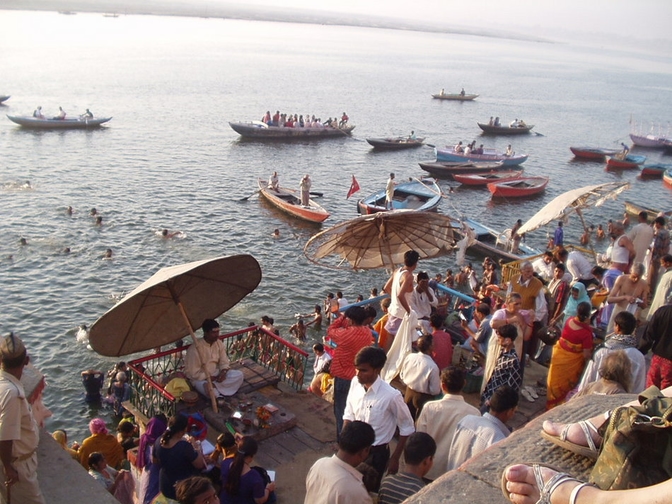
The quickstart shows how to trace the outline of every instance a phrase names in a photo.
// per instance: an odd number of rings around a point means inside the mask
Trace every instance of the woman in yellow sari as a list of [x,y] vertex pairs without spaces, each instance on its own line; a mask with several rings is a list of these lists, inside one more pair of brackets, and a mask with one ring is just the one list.
[[564,402],[568,393],[578,384],[586,363],[591,358],[593,333],[589,323],[591,312],[591,304],[587,302],[580,302],[577,307],[577,313],[566,322],[559,340],[553,348],[550,366],[547,379],[547,399],[546,410],[550,409]]

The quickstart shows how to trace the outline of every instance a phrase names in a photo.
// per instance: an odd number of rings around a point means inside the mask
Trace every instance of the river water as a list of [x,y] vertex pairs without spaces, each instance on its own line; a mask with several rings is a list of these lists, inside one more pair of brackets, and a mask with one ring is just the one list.
[[[487,190],[457,188],[439,209],[445,213],[462,213],[499,229],[509,227],[518,218],[525,220],[554,196],[582,185],[618,180],[632,181],[632,187],[621,199],[586,214],[594,224],[622,215],[624,198],[654,207],[671,207],[671,194],[659,180],[639,181],[636,171],[609,173],[602,164],[573,162],[569,145],[616,146],[627,139],[631,120],[665,125],[672,115],[672,59],[569,44],[534,43],[491,38],[345,27],[145,16],[59,15],[54,12],[4,12],[0,18],[2,79],[0,93],[13,95],[0,112],[29,115],[38,104],[50,115],[61,106],[72,116],[90,108],[97,116],[114,116],[108,126],[95,131],[27,131],[0,117],[0,237],[0,294],[2,301],[1,331],[17,331],[24,339],[35,363],[49,379],[44,401],[54,413],[47,428],[68,428],[72,439],[84,437],[88,419],[100,413],[85,405],[78,372],[92,366],[106,371],[116,360],[100,357],[74,338],[79,324],[90,324],[160,267],[218,256],[249,252],[262,265],[263,279],[258,289],[222,318],[223,329],[235,330],[267,313],[285,335],[295,312],[306,312],[329,291],[342,290],[349,300],[385,283],[385,272],[337,272],[310,264],[302,254],[303,245],[319,228],[292,220],[254,197],[243,203],[237,200],[255,191],[257,177],[278,170],[283,185],[296,186],[304,173],[311,173],[314,191],[325,192],[320,202],[332,213],[325,227],[356,216],[355,199],[345,200],[353,173],[361,184],[361,197],[382,187],[391,170],[399,179],[423,174],[416,162],[433,158],[431,148],[395,153],[373,153],[363,138],[415,132],[437,146],[472,140],[502,149],[512,140],[516,151],[530,154],[525,173],[552,177],[545,194],[528,200],[491,202]],[[315,115],[324,119],[347,112],[356,127],[353,137],[320,142],[264,143],[241,141],[226,121],[259,120],[266,110]],[[476,123],[492,116],[500,116],[504,122],[520,117],[542,134],[513,139],[481,137]],[[481,96],[473,103],[440,102],[429,97],[442,88],[455,93],[462,87]],[[454,255],[428,262],[424,267],[434,274],[454,265]],[[544,246],[546,229],[530,234],[528,244]],[[183,235],[166,241],[158,235],[162,228],[182,231]],[[103,226],[96,226],[88,211],[94,206],[103,217]],[[581,234],[577,220],[565,227],[570,238]],[[112,260],[100,259],[108,247],[115,253]],[[661,152],[646,152],[652,160],[663,159]],[[270,237],[276,227],[281,238]]]

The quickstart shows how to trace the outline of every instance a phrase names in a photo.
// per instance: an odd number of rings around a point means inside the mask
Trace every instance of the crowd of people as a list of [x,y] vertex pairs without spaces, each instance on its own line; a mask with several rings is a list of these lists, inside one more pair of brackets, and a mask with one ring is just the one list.
[[330,117],[323,123],[320,118],[313,115],[306,114],[304,119],[304,115],[281,113],[278,111],[272,115],[268,110],[261,120],[265,124],[269,126],[281,127],[318,128],[324,127],[339,128],[343,128],[347,126],[349,119],[348,115],[344,111],[339,120],[337,115],[332,118]]

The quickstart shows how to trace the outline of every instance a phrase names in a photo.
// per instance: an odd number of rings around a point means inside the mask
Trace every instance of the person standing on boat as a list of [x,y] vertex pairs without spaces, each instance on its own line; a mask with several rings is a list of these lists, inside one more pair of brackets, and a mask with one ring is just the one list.
[[26,349],[20,338],[11,333],[0,341],[0,419],[0,457],[4,486],[8,495],[11,490],[12,502],[24,504],[44,504],[45,500],[40,489],[37,476],[39,431],[20,379],[29,360]]
[[386,210],[394,210],[393,203],[394,196],[395,186],[396,185],[394,181],[395,177],[395,173],[390,173],[389,177],[386,184],[385,195],[385,206]]
[[460,96],[464,97],[466,93],[465,92],[464,88],[462,88],[460,94]]
[[269,179],[268,184],[268,188],[272,190],[277,192],[279,189],[279,180],[277,172],[275,170]]
[[556,247],[560,247],[564,246],[564,237],[563,222],[559,221],[556,229],[554,233],[554,246]]
[[343,127],[347,125],[349,118],[345,111],[344,111],[339,124],[339,127]]
[[312,184],[310,177],[307,173],[301,180],[299,187],[300,191],[301,199],[301,206],[309,206],[310,200],[310,191]]
[[38,106],[36,110],[33,113],[33,117],[36,118],[40,119],[44,119],[44,116],[42,112],[42,107],[40,106]]

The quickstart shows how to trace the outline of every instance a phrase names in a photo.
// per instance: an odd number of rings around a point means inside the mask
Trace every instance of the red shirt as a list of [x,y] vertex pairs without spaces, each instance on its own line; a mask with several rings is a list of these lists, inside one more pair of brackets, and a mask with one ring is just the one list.
[[363,326],[345,326],[346,318],[342,315],[330,325],[327,331],[327,338],[337,345],[333,353],[331,368],[331,375],[343,379],[350,380],[355,377],[356,372],[354,363],[356,354],[364,347],[372,345],[374,341],[371,330],[367,327]]
[[452,364],[453,352],[453,346],[450,334],[442,330],[435,330],[432,334],[433,338],[433,349],[432,357],[435,362],[441,371]]

